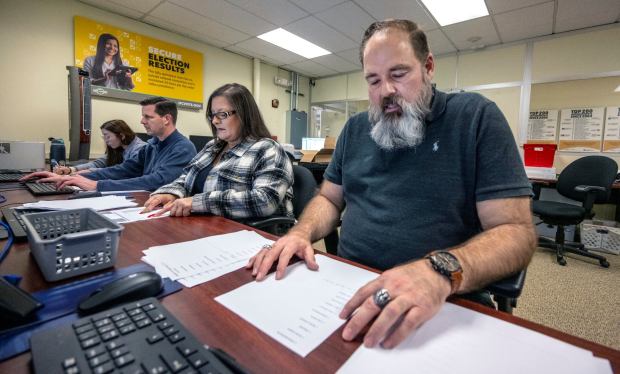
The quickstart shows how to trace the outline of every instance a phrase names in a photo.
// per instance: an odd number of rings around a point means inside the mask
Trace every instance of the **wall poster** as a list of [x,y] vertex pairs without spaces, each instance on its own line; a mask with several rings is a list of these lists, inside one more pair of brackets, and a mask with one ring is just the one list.
[[527,143],[546,144],[556,144],[556,139],[559,110],[536,110],[529,113]]
[[162,96],[175,100],[181,107],[201,109],[203,105],[203,57],[202,53],[114,26],[77,16],[74,20],[74,36],[75,40],[74,53],[75,65],[89,72],[93,95],[108,96],[131,100],[140,100],[147,96]]
[[583,108],[576,108],[562,109],[561,113],[558,149],[562,151],[589,152],[600,152],[602,145],[604,114],[604,107],[595,108],[585,107]]
[[605,128],[603,144],[603,152],[620,152],[620,107],[616,106],[616,107],[606,107],[605,124]]

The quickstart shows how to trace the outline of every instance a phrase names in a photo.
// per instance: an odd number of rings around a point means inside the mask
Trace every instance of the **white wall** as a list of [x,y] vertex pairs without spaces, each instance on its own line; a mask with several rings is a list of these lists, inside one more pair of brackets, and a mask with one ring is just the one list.
[[[0,0],[0,43],[3,47],[4,56],[0,61],[0,80],[3,84],[0,93],[0,101],[4,116],[0,128],[0,138],[11,140],[47,141],[48,137],[60,137],[68,141],[68,98],[66,65],[73,65],[74,55],[73,16],[78,15],[114,25],[201,52],[204,59],[204,103],[213,90],[225,83],[236,82],[244,85],[252,91],[253,79],[253,65],[251,59],[124,17],[72,0]],[[277,69],[267,64],[260,64],[262,77],[259,104],[271,133],[281,139],[285,138],[285,116],[282,112],[289,108],[289,96],[273,84],[273,75]],[[105,121],[116,118],[125,120],[134,131],[145,132],[140,123],[140,105],[136,103],[94,97],[93,102],[93,128],[97,128]],[[211,131],[206,121],[204,111],[180,110],[177,127],[183,134],[210,135]],[[98,131],[93,131],[91,155],[103,154],[105,147]],[[307,110],[308,80],[301,78],[300,83],[301,90],[306,92],[306,99],[300,102],[300,108]],[[271,98],[280,98],[280,108],[274,113],[271,107]],[[280,70],[279,75],[289,76],[288,72]]]

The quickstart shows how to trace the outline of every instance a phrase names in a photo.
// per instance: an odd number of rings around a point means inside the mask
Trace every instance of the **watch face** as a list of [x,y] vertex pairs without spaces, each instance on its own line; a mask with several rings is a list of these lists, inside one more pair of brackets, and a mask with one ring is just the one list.
[[451,273],[456,271],[460,269],[460,265],[457,259],[452,255],[448,253],[444,252],[438,252],[433,256],[438,267],[446,270]]

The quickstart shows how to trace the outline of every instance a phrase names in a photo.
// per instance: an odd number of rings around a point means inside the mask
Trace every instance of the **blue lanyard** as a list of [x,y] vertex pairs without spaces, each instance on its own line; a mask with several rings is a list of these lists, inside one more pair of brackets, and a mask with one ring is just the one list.
[[12,246],[14,238],[13,234],[9,226],[2,222],[0,222],[0,224],[6,231],[7,229],[8,237],[7,241],[5,244],[3,249],[0,253],[0,263],[4,260],[8,253],[11,246]]

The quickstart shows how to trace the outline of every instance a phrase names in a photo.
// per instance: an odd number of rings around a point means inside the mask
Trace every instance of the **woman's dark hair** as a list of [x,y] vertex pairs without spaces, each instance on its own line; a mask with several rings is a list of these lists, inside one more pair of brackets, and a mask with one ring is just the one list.
[[217,133],[216,129],[209,119],[210,114],[212,114],[212,100],[216,97],[224,97],[228,100],[239,119],[241,124],[241,135],[242,139],[251,138],[251,139],[270,138],[271,135],[265,124],[259,109],[251,93],[245,86],[235,83],[230,83],[222,86],[214,91],[209,97],[206,110],[208,120],[211,126],[214,137]]
[[[101,130],[106,130],[113,133],[121,139],[121,144],[128,145],[135,139],[136,135],[127,124],[123,120],[115,119],[103,123],[100,127]],[[124,148],[120,147],[116,149],[112,148],[108,145],[106,145],[106,153],[107,157],[106,160],[107,166],[112,166],[123,162],[123,154]]]
[[[93,80],[104,78],[102,67],[106,54],[105,53],[105,45],[108,40],[116,40],[118,51],[113,57],[114,66],[117,68],[123,65],[120,50],[120,44],[118,40],[114,35],[107,33],[102,33],[98,39],[96,53],[93,67],[90,72],[90,75]],[[119,86],[124,89],[130,89],[128,80],[123,73],[115,77]]]
[[396,29],[406,32],[409,36],[409,41],[416,56],[422,64],[424,64],[429,54],[429,47],[425,33],[420,29],[416,23],[408,20],[398,20],[392,19],[388,20],[375,22],[368,27],[365,32],[360,46],[359,57],[363,67],[363,56],[365,47],[369,39],[377,32],[387,29]]

